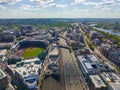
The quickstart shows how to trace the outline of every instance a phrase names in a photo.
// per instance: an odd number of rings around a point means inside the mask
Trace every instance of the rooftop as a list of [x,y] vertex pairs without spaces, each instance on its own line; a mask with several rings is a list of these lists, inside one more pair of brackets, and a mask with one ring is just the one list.
[[118,84],[120,84],[120,79],[115,73],[111,72],[103,72],[101,75],[101,76],[106,83],[108,82],[112,82]]
[[90,75],[90,79],[91,79],[96,88],[106,87],[106,86],[102,80],[98,75]]
[[112,89],[113,90],[120,90],[120,84],[113,83],[109,83],[109,85]]
[[84,62],[84,64],[87,69],[88,70],[94,69],[93,68],[89,62]]
[[86,58],[85,59],[84,55],[79,55],[81,56],[77,56],[78,59],[84,69],[86,73],[89,73],[89,71],[92,72],[90,71],[94,72],[93,69],[93,68]]
[[0,79],[6,76],[4,72],[0,69]]
[[26,64],[25,64],[21,67],[16,67],[15,71],[21,75],[23,77],[25,77],[31,75],[36,75],[38,72],[39,67],[40,69],[40,65],[39,64],[35,64],[33,61],[32,63]]
[[5,30],[1,33],[14,33],[15,30],[9,29],[11,30]]
[[38,70],[41,68],[40,61],[38,58],[34,58],[32,59],[28,59],[24,61],[19,62],[15,65],[9,65],[8,67],[12,70],[16,72],[23,77],[26,77],[30,75],[34,75],[38,74]]
[[0,50],[0,56],[6,55],[5,54],[7,50],[8,49],[4,49]]
[[102,48],[103,47],[109,50],[110,48],[111,50],[111,45],[109,44],[102,44]]
[[99,58],[97,58],[92,54],[88,54],[86,55],[88,59],[89,59],[91,63],[99,63],[101,62],[97,59]]

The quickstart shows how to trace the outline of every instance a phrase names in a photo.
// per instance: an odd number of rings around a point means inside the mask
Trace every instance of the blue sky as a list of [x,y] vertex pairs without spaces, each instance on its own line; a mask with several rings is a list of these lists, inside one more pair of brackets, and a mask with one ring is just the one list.
[[0,18],[120,18],[120,0],[0,0]]

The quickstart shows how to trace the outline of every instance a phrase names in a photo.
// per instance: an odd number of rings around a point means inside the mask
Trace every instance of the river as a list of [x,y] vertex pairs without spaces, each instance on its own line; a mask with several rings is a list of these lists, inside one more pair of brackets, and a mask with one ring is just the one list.
[[99,30],[99,31],[103,31],[110,34],[118,36],[120,36],[120,32],[115,32],[111,30],[100,28],[96,28],[98,27],[93,26],[93,28]]

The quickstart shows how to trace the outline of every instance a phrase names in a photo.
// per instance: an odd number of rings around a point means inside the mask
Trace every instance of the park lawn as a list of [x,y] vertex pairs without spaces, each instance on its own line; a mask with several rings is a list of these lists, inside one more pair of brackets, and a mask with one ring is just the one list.
[[38,57],[38,55],[46,49],[42,48],[28,48],[26,49],[25,50],[23,55],[23,59],[24,58],[37,57]]

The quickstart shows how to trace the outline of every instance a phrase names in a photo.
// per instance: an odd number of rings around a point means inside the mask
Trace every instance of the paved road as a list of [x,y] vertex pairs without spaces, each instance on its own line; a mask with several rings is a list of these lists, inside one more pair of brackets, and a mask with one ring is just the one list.
[[[60,80],[61,90],[66,90],[65,83],[64,71],[63,66],[63,62],[60,58],[59,62],[60,66]],[[61,54],[60,50],[59,53],[61,58],[62,57]]]
[[[60,52],[60,54],[63,65],[65,81],[65,86],[66,90],[86,90],[83,86],[83,85],[81,81],[80,70],[78,66],[76,66],[75,62],[72,57],[70,51],[69,53],[69,49],[61,48],[60,49],[61,54]],[[59,40],[59,44],[62,44],[66,46],[67,45],[66,41],[62,38]],[[64,35],[66,34],[65,32]]]
[[80,77],[80,81],[83,88],[83,89],[88,90],[89,90],[89,88],[85,80],[81,70],[80,71],[79,66],[76,60],[76,58],[74,52],[72,52],[71,55],[74,61],[77,68],[76,68],[79,73]]

